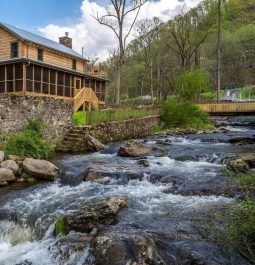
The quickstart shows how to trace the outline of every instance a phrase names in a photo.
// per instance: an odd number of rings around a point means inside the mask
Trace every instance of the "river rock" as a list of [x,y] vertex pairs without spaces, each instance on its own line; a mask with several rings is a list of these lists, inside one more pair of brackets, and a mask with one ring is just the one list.
[[228,162],[227,163],[227,168],[235,173],[247,173],[249,169],[249,165],[244,161],[241,159],[234,159],[236,160],[231,160]]
[[236,137],[238,138],[233,138],[229,140],[229,143],[234,144],[244,145],[247,144],[251,144],[255,143],[255,137]]
[[3,169],[4,168],[12,170],[14,174],[17,174],[19,170],[19,167],[15,161],[9,160],[5,160],[7,161],[3,161],[0,165]]
[[94,203],[92,203],[72,214],[63,217],[65,229],[67,233],[72,230],[78,232],[85,233],[89,233],[95,229],[102,229],[106,225],[111,224],[116,221],[116,217],[120,210],[127,206],[127,200],[123,198],[119,197],[111,197],[113,198],[103,199]]
[[89,135],[85,137],[85,139],[88,150],[95,152],[99,151],[105,148],[105,145],[97,139]]
[[0,151],[0,161],[1,163],[4,159],[5,155],[3,151]]
[[242,160],[249,164],[250,167],[254,168],[255,166],[255,154],[251,154],[241,157]]
[[5,168],[0,168],[0,182],[10,182],[15,181],[15,176],[12,170]]
[[56,179],[55,178],[58,174],[58,168],[53,164],[48,161],[44,160],[30,158],[26,158],[23,162],[23,167],[26,174],[27,172],[28,176],[37,177],[41,179],[52,180]]
[[139,231],[126,230],[122,229],[111,231],[102,231],[94,240],[92,244],[92,250],[96,265],[106,264],[111,265],[144,265],[148,264],[159,265],[165,265],[167,264],[164,260],[160,255],[158,250],[153,240],[147,235]]
[[14,155],[9,155],[9,160],[11,160],[15,161],[18,165],[22,165],[23,162],[25,158],[23,157],[18,156]]
[[124,145],[120,147],[118,154],[119,156],[128,157],[139,157],[148,155],[151,151],[155,149],[154,147],[143,144],[137,141],[129,141],[124,144]]

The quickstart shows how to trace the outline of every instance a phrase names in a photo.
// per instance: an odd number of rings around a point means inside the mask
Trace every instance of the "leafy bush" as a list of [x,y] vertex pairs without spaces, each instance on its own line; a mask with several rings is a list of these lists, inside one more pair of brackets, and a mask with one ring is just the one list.
[[165,124],[166,128],[177,128],[175,127],[184,128],[191,128],[189,127],[200,129],[210,129],[214,128],[212,124],[210,122],[207,114],[199,109],[198,106],[195,105],[187,102],[183,103],[179,103],[174,99],[170,99],[165,102],[165,103],[163,107],[163,112],[162,119]]
[[199,96],[202,92],[206,92],[211,89],[210,88],[210,80],[208,76],[203,69],[195,69],[195,70],[187,71],[182,73],[179,77],[177,81],[176,87],[177,97],[182,101],[194,101],[198,95]]
[[41,119],[34,119],[29,121],[21,134],[12,134],[6,142],[5,147],[5,152],[7,156],[11,155],[15,155],[23,157],[27,156],[36,158],[41,159],[47,159],[53,154],[54,150],[51,144],[47,142],[43,135],[44,130],[45,126]]

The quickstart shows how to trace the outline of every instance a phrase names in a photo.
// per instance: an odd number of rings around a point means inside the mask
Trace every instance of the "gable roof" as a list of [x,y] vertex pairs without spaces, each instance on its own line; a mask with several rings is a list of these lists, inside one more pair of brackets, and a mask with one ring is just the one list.
[[0,27],[2,27],[9,32],[14,35],[18,38],[22,40],[26,40],[58,51],[69,55],[73,57],[79,58],[83,60],[88,60],[72,49],[65,46],[59,43],[40,36],[27,31],[8,24],[6,23],[0,22]]

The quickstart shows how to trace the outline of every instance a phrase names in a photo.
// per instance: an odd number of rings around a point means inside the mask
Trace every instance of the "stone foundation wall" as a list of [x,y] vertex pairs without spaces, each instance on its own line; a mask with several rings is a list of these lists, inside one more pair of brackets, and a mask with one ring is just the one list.
[[14,96],[14,95],[0,95],[0,133],[4,134],[8,134],[14,132],[20,132],[27,121],[36,117],[41,117],[47,126],[45,132],[47,139],[52,140],[61,141],[65,135],[69,132],[72,125],[72,118],[73,114],[72,105],[61,100],[45,97]]
[[135,138],[142,137],[150,134],[150,130],[154,127],[158,125],[160,121],[160,115],[150,116],[142,118],[131,119],[123,121],[104,123],[92,126],[92,125],[89,126],[75,127],[67,134],[61,146],[58,147],[59,151],[70,152],[83,152],[87,150],[85,139],[85,135],[90,135],[105,143],[113,141],[117,141]]

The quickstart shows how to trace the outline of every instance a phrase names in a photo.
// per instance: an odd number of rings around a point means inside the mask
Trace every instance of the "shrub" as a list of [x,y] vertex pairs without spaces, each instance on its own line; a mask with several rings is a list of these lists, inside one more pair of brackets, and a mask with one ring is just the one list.
[[177,97],[182,101],[191,101],[195,100],[197,96],[198,96],[203,92],[210,90],[210,80],[208,76],[203,69],[195,69],[195,70],[187,71],[183,72],[179,77],[177,81],[176,86]]
[[196,105],[187,102],[183,103],[179,103],[174,99],[170,99],[165,102],[165,103],[163,107],[163,112],[162,119],[165,124],[166,128],[172,128],[176,127],[185,128],[190,127],[200,129],[210,129],[214,128],[212,124],[210,122],[207,114],[199,109]]
[[15,155],[23,157],[27,156],[36,158],[41,159],[47,159],[53,154],[54,150],[53,146],[44,138],[43,134],[45,126],[41,119],[35,119],[28,121],[28,124],[24,128],[22,134],[12,134],[6,142],[5,147],[5,152],[7,156],[11,155]]

